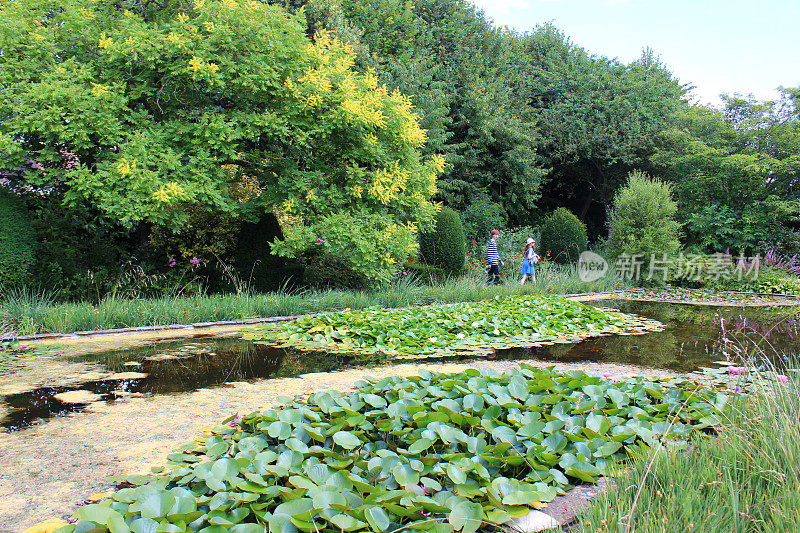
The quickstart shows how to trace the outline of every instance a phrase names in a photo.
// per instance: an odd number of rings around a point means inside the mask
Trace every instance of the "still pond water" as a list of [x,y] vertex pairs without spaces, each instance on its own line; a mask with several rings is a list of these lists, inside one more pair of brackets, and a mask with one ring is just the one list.
[[[178,341],[158,342],[133,349],[119,350],[70,359],[74,361],[96,362],[113,372],[140,372],[147,377],[91,381],[69,387],[43,387],[29,392],[0,398],[11,410],[0,425],[12,431],[26,428],[49,418],[84,409],[86,404],[66,404],[54,398],[58,394],[78,389],[94,392],[110,403],[128,393],[151,394],[168,394],[224,385],[229,382],[295,376],[311,372],[323,372],[358,366],[370,366],[388,364],[380,359],[271,348],[236,338],[195,338]],[[780,366],[785,354],[800,354],[800,317],[795,310],[784,308],[740,308],[625,301],[603,301],[594,305],[610,307],[658,320],[666,325],[664,331],[642,335],[601,337],[574,344],[525,349],[498,350],[497,360],[537,359],[550,361],[619,363],[679,371],[692,371],[721,359],[735,359],[744,355],[766,357]],[[469,358],[452,358],[448,361],[465,361]]]

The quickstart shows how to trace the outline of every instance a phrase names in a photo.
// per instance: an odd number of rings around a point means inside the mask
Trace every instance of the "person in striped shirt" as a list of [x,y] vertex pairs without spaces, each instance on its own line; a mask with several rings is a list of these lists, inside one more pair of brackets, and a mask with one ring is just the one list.
[[499,265],[504,264],[503,260],[499,257],[497,245],[497,240],[499,237],[499,230],[495,229],[491,230],[491,235],[487,249],[487,258],[486,265],[490,283],[500,284],[500,276]]

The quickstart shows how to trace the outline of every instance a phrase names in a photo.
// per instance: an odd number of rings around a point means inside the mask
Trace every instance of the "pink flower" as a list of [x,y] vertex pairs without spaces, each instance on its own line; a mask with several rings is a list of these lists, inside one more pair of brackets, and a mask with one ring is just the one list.
[[26,345],[20,345],[18,349],[23,351],[28,349],[28,346]]
[[175,267],[177,263],[174,258],[170,258],[169,265],[167,266],[171,267]]
[[197,266],[200,264],[200,260],[196,257],[192,257],[190,261],[190,262],[193,266]]
[[237,414],[234,419],[229,422],[228,424],[233,427],[235,427],[239,426],[239,422],[241,421],[241,417]]
[[788,377],[785,375],[778,374],[777,376],[776,374],[776,380],[779,382],[786,382],[788,381]]
[[605,373],[601,375],[603,376],[601,377],[608,379],[612,377],[611,374]]
[[317,238],[317,240],[316,238],[317,242],[323,242],[321,238]]
[[727,369],[728,374],[737,375],[743,372],[744,368],[743,367],[729,366]]

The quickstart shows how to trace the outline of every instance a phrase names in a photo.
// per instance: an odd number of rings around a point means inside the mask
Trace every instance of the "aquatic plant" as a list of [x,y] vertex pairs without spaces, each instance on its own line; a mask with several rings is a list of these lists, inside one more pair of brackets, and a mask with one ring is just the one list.
[[690,289],[670,286],[665,288],[624,292],[621,297],[638,300],[656,300],[690,302],[727,303],[743,304],[754,303],[777,303],[774,297],[737,292],[731,292],[712,289]]
[[694,430],[716,426],[730,396],[685,381],[634,379],[615,383],[577,371],[563,373],[524,365],[506,372],[469,369],[459,374],[421,372],[418,377],[371,379],[359,383],[353,393],[321,392],[292,400],[282,407],[234,417],[169,457],[169,463],[154,475],[116,478],[125,486],[100,503],[84,506],[76,512],[77,523],[60,528],[59,533],[86,531],[182,531],[283,532],[395,531],[402,528],[447,533],[454,531],[472,533],[482,526],[504,524],[581,483],[593,483],[632,451],[662,441],[686,441]]
[[548,345],[560,342],[574,342],[584,338],[616,333],[636,333],[660,330],[662,326],[659,322],[607,309],[598,308],[557,297],[541,295],[496,297],[485,301],[395,309],[372,308],[301,317],[297,321],[268,324],[255,333],[247,333],[244,337],[273,345],[342,352],[378,353],[405,358],[416,358],[434,355],[470,354],[490,354],[494,349]]

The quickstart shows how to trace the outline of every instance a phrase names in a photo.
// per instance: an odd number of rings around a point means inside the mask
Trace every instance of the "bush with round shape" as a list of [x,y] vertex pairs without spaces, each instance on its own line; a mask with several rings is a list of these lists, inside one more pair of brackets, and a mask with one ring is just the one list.
[[587,249],[587,237],[585,225],[568,209],[562,207],[555,210],[553,214],[546,220],[541,229],[541,244],[537,248],[542,256],[541,251],[550,251],[550,257],[560,263],[571,263],[577,261],[581,252]]
[[460,274],[464,269],[466,254],[466,237],[463,225],[459,216],[454,210],[443,206],[435,218],[435,226],[432,232],[420,233],[420,253],[424,262],[453,274]]
[[32,228],[29,212],[21,200],[13,194],[0,190],[0,288],[21,288],[30,282],[32,270],[35,262],[35,234]]

